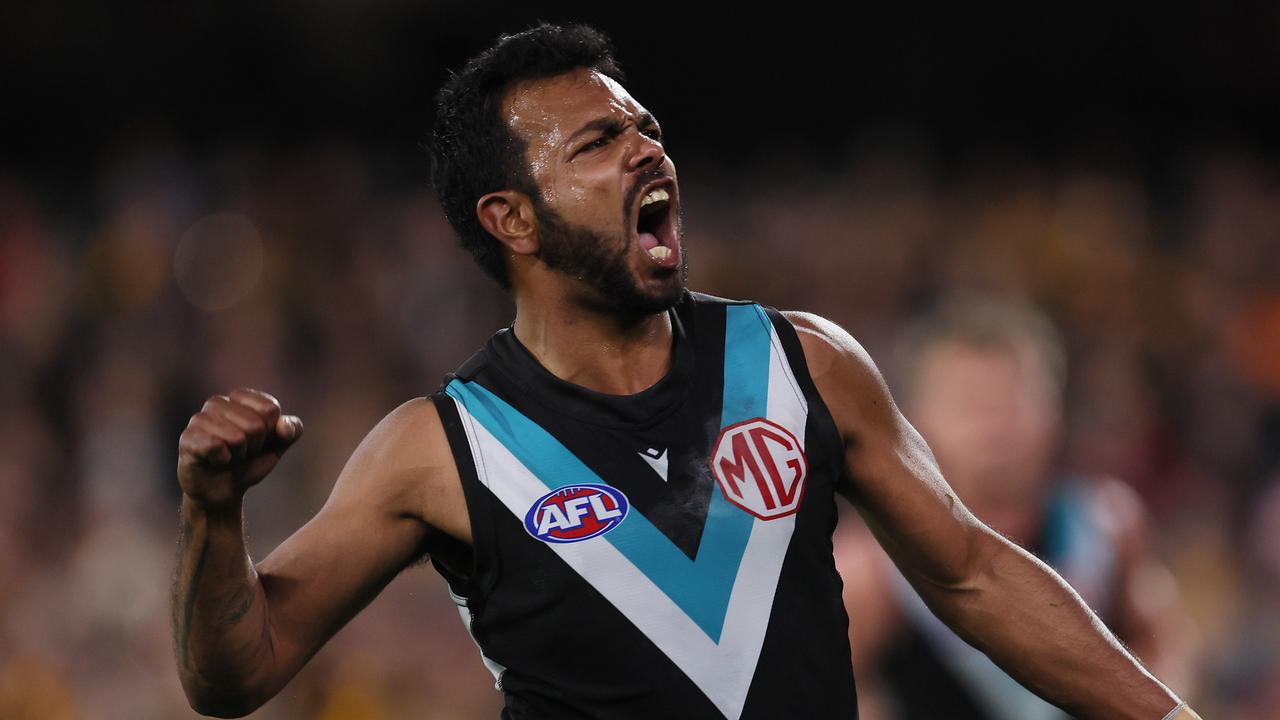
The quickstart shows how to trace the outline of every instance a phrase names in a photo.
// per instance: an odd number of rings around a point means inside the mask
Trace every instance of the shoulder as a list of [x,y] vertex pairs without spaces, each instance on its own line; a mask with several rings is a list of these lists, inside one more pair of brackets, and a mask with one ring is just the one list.
[[796,329],[812,381],[848,449],[857,455],[860,474],[870,476],[880,473],[902,450],[904,443],[914,444],[913,432],[894,401],[880,371],[864,348],[848,331],[826,318],[807,312],[785,311],[781,313]]
[[394,515],[416,517],[448,532],[452,502],[441,502],[441,498],[460,494],[458,475],[438,410],[430,397],[419,397],[404,402],[384,416],[366,435],[348,461],[335,488],[335,498],[342,497],[352,501],[374,505]]
[[357,450],[357,454],[369,455],[372,460],[389,461],[393,466],[408,463],[416,464],[434,457],[437,449],[447,447],[440,415],[433,401],[427,397],[418,397],[404,402],[384,416],[369,432]]
[[828,319],[812,313],[800,311],[782,311],[781,315],[789,321],[796,330],[811,377],[826,401],[831,402],[852,393],[860,400],[874,401],[882,395],[887,397],[888,392],[881,373],[870,356],[859,342],[845,329]]
[[795,327],[807,354],[811,351],[820,358],[834,358],[840,354],[870,361],[864,349],[850,333],[834,322],[816,314],[803,311],[785,310],[780,313]]

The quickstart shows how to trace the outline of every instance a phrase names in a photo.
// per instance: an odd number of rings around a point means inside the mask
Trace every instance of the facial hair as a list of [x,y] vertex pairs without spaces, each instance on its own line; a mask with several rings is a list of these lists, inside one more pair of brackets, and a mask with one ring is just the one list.
[[687,257],[684,252],[680,217],[676,223],[676,234],[680,247],[681,267],[671,271],[680,273],[680,281],[657,294],[645,293],[632,274],[628,261],[631,246],[629,238],[620,243],[590,229],[574,225],[553,209],[538,202],[537,212],[541,250],[538,257],[551,269],[578,280],[593,290],[597,300],[607,309],[632,317],[642,317],[666,311],[677,303],[682,295],[687,277]]

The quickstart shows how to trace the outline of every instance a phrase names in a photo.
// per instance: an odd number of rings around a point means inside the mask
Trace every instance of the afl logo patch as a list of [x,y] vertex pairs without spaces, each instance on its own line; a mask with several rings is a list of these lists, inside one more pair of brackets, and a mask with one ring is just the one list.
[[623,521],[629,509],[629,504],[624,494],[618,489],[603,484],[583,484],[561,487],[543,496],[532,505],[524,519],[525,529],[535,538],[550,543],[572,543],[599,536],[611,530]]

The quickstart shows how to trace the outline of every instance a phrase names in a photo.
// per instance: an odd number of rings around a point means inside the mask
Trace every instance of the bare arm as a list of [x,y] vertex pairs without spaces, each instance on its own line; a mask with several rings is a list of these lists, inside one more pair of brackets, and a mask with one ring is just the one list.
[[1162,720],[1180,701],[1137,662],[1054,570],[988,528],[967,510],[944,480],[927,445],[898,410],[872,361],[852,337],[831,322],[804,313],[787,313],[799,332],[812,376],[846,443],[848,482],[843,492],[860,511],[884,548],[932,611],[968,642],[987,653],[1003,669],[1045,699],[1082,718]]
[[461,494],[432,491],[458,481],[434,407],[426,398],[407,402],[387,416],[365,438],[347,463],[321,512],[255,566],[245,549],[241,519],[243,493],[270,471],[285,448],[301,433],[300,421],[282,414],[274,397],[246,389],[210,399],[188,426],[180,442],[179,478],[183,493],[178,569],[172,595],[175,651],[180,678],[193,708],[202,713],[232,718],[249,713],[275,695],[325,642],[419,554],[432,524],[467,541],[470,528],[450,503]]

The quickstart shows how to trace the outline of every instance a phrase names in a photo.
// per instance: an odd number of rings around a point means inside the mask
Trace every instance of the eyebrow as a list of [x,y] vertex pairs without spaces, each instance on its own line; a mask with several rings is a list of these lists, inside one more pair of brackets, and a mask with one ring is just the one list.
[[[569,136],[563,144],[567,145],[572,144],[576,139],[585,134],[594,131],[602,131],[617,128],[620,124],[614,116],[604,116],[589,121]],[[656,118],[652,113],[645,111],[638,116],[637,127],[660,127]]]

